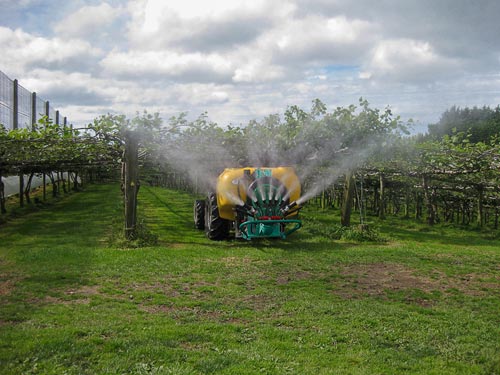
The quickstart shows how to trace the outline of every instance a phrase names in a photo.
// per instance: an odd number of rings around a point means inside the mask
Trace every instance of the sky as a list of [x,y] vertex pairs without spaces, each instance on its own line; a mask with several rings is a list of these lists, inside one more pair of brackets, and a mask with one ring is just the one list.
[[285,111],[287,106],[296,105],[308,111],[314,98],[319,98],[330,109],[357,103],[360,97],[367,99],[373,107],[383,109],[388,106],[405,121],[412,119],[416,122],[413,132],[426,132],[427,124],[437,122],[444,111],[451,106],[496,106],[500,104],[500,21],[500,0],[209,0],[71,0],[0,0],[0,70],[53,105],[74,124],[84,124],[105,113],[120,113],[131,117],[142,111],[159,112],[164,120],[186,111],[192,120],[207,110],[209,118],[222,126],[246,124],[250,120]]

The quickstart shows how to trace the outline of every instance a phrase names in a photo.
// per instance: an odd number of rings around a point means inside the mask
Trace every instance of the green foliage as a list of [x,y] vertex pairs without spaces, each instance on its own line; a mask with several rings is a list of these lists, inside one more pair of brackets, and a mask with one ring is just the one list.
[[88,128],[76,129],[54,123],[44,115],[32,129],[25,128],[10,130],[0,129],[0,169],[4,175],[24,173],[46,173],[63,170],[78,170],[86,166],[97,166],[115,165],[119,161],[121,144],[118,134],[122,117],[107,115],[95,120]]

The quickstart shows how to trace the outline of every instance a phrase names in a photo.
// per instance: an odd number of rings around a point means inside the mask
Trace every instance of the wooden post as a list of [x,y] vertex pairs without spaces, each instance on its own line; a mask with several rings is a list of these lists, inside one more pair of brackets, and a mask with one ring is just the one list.
[[5,196],[4,185],[2,178],[1,170],[0,172],[0,212],[1,214],[5,214],[7,212],[5,206]]
[[477,225],[481,227],[484,225],[485,221],[484,209],[483,205],[484,197],[484,187],[483,185],[479,185],[477,191],[478,189],[477,214]]
[[346,173],[346,178],[345,182],[344,195],[343,203],[341,213],[341,225],[345,227],[349,227],[354,195],[355,181],[354,177],[354,173],[350,171],[350,172]]
[[134,239],[136,234],[137,208],[137,197],[140,185],[139,180],[138,151],[138,135],[131,131],[128,131],[125,137],[125,149],[124,188],[125,210],[125,237],[128,239]]
[[19,175],[19,199],[20,207],[24,207],[24,176],[22,172]]
[[47,174],[43,173],[43,200],[46,201],[46,175]]
[[386,200],[385,195],[385,181],[383,173],[379,173],[379,182],[380,186],[379,193],[380,197],[379,202],[379,213],[378,217],[383,220],[386,216],[385,211],[386,210],[385,203]]
[[404,218],[407,219],[408,219],[410,215],[409,210],[410,212],[410,189],[408,185],[409,184],[405,184],[405,197],[404,214]]
[[429,191],[430,189],[429,185],[428,176],[424,174],[422,177],[422,185],[424,193],[424,197],[426,201],[427,209],[427,224],[432,225],[436,224],[436,213],[434,204],[433,199],[433,193]]

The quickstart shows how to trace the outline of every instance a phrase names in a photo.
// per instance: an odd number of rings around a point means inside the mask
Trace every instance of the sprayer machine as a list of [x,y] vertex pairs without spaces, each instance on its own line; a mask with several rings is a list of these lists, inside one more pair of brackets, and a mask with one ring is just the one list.
[[300,198],[301,188],[297,175],[292,167],[284,167],[262,168],[248,167],[246,168],[227,168],[218,177],[215,192],[210,192],[205,200],[196,200],[194,206],[194,220],[196,229],[205,229],[207,237],[213,240],[222,240],[228,237],[232,228],[236,237],[250,240],[254,238],[284,238],[301,228],[302,224],[298,217],[298,213],[301,207],[297,202]]

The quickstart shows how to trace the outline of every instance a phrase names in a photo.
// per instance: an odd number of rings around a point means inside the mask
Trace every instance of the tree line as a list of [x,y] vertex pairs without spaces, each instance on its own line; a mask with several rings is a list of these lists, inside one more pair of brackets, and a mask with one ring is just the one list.
[[[140,182],[187,190],[200,194],[213,188],[213,182],[224,167],[294,165],[300,177],[304,193],[311,203],[326,209],[332,206],[341,210],[341,225],[350,226],[352,210],[358,210],[361,218],[371,215],[384,219],[388,214],[424,220],[430,225],[440,222],[451,222],[459,224],[498,227],[499,214],[500,110],[487,107],[470,109],[453,107],[445,112],[438,123],[429,126],[428,134],[410,136],[412,121],[403,122],[389,107],[382,109],[373,108],[366,100],[360,99],[358,104],[330,109],[316,98],[309,109],[289,105],[283,114],[272,114],[259,121],[253,120],[246,124],[221,126],[209,120],[206,113],[191,121],[185,112],[164,121],[156,114],[142,113],[131,119],[118,115],[104,115],[80,130],[52,123],[49,119],[43,117],[35,128],[10,130],[0,127],[0,176],[41,174],[51,176],[58,172],[69,172],[76,189],[79,177],[122,172],[122,188],[127,186],[127,145],[132,140],[136,148],[128,151],[139,169],[132,183],[135,187],[132,195],[137,196]],[[30,190],[28,180],[25,191]]]

